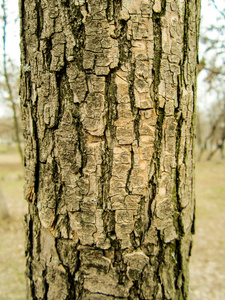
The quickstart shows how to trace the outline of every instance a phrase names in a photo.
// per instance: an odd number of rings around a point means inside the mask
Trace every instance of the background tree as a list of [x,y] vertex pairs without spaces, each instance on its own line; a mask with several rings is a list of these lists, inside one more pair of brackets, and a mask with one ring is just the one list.
[[5,199],[4,194],[3,194],[1,186],[0,187],[0,219],[5,219],[9,217],[9,213],[7,205]]
[[6,28],[7,26],[7,20],[6,1],[2,0],[1,6],[3,14],[2,18],[3,22],[3,32],[2,36],[3,42],[3,71],[2,75],[4,79],[1,81],[0,86],[2,89],[1,94],[2,98],[6,99],[10,106],[12,110],[13,114],[13,124],[15,139],[22,162],[23,160],[23,153],[21,143],[20,129],[20,125],[18,113],[19,113],[18,106],[19,101],[18,100],[18,88],[19,86],[18,81],[19,77],[18,70],[12,62],[7,56],[6,46],[7,36]]
[[26,222],[27,247],[26,251],[27,265],[28,299],[188,299],[188,265],[192,244],[192,234],[194,230],[194,175],[193,166],[194,118],[196,94],[196,74],[199,22],[199,0],[176,1],[115,0],[61,1],[39,1],[21,0],[20,5],[21,29],[21,87],[22,117],[24,121],[26,181],[25,193],[29,206]]
[[[224,90],[225,82],[225,53],[224,55],[225,40],[224,36],[225,32],[224,19],[225,21],[225,8],[222,10],[218,8],[214,0],[209,0],[209,5],[211,5],[212,9],[217,10],[218,14],[217,22],[203,29],[202,29],[200,42],[204,45],[204,49],[199,66],[199,72],[203,72],[204,82],[207,83],[207,90],[204,94],[211,94],[214,100],[209,107],[207,117],[210,127],[202,142],[200,149],[199,159],[201,158],[204,151],[210,143],[212,147],[208,156],[209,160],[216,152],[219,148],[221,151],[221,157],[223,157],[223,153],[225,138],[225,94]],[[207,109],[205,108],[201,113],[206,114]]]

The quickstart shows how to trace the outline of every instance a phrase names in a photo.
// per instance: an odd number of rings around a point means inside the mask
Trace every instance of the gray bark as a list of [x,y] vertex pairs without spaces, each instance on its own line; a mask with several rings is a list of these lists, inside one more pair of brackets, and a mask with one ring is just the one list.
[[190,257],[194,224],[194,161],[193,157],[194,137],[194,119],[196,92],[196,75],[199,11],[199,1],[189,0],[164,1],[129,0],[32,1],[20,0],[21,31],[21,96],[26,146],[25,154],[26,176],[25,196],[29,204],[29,211],[26,217],[27,247],[26,251],[27,265],[28,299],[188,299],[188,264]]

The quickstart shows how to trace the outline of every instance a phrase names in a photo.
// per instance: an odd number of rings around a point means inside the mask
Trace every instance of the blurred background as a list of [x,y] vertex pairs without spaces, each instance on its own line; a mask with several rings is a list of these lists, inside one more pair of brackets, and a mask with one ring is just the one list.
[[[197,202],[196,233],[194,237],[194,244],[190,266],[190,300],[220,300],[225,299],[225,164],[225,27],[225,3],[221,0],[202,0],[201,27],[199,51],[198,97],[196,111],[196,194]],[[0,300],[25,300],[25,282],[24,273],[25,269],[23,217],[27,209],[27,204],[23,197],[23,146],[22,125],[20,120],[19,99],[19,69],[20,61],[18,5],[17,0],[0,0],[1,4],[0,13],[0,142]]]

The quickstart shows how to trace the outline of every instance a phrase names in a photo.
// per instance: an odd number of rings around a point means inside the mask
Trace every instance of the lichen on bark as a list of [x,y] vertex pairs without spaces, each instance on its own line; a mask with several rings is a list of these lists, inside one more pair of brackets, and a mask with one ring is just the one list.
[[25,157],[26,174],[25,197],[29,203],[29,210],[25,218],[28,299],[188,299],[188,264],[191,252],[194,217],[194,177],[193,164],[194,118],[199,11],[199,0],[165,0],[71,0],[67,1],[53,0],[20,0],[21,34],[21,106],[26,144]]

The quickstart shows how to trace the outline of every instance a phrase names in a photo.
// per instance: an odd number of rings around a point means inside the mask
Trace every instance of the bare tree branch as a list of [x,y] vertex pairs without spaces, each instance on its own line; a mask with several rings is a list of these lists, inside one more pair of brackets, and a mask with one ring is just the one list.
[[225,16],[224,12],[221,11],[218,7],[215,2],[215,0],[212,0],[212,2],[214,6],[221,15],[225,18]]

